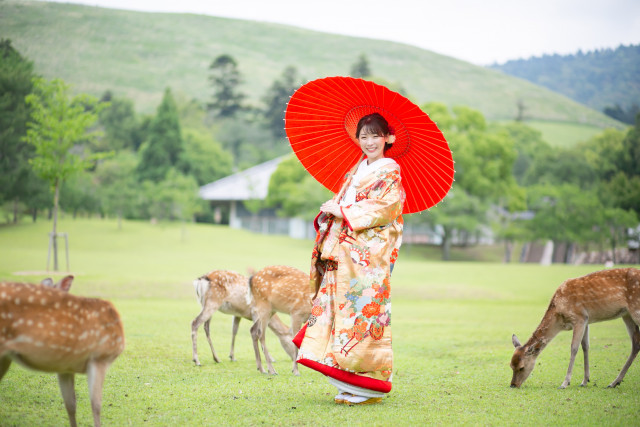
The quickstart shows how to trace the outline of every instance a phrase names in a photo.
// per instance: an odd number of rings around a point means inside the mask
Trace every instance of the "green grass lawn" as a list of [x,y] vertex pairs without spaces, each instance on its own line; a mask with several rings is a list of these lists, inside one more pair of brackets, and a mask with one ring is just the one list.
[[541,121],[526,121],[527,125],[541,132],[544,140],[554,147],[569,148],[577,144],[588,140],[602,132],[602,129],[593,125],[561,122]]
[[[125,222],[120,231],[114,221],[63,219],[59,230],[69,232],[71,271],[76,276],[71,293],[106,298],[114,302],[125,324],[127,347],[108,372],[104,390],[102,416],[103,425],[384,425],[449,424],[458,425],[637,425],[640,402],[640,361],[631,367],[621,387],[607,389],[628,356],[631,345],[621,320],[591,325],[591,385],[581,388],[583,364],[581,352],[577,359],[571,386],[558,391],[568,365],[570,333],[561,333],[539,357],[536,369],[521,389],[510,389],[511,333],[525,341],[538,324],[556,287],[563,281],[602,268],[598,266],[537,265],[472,262],[438,262],[425,259],[421,250],[403,250],[393,275],[394,388],[382,404],[362,407],[337,406],[332,402],[335,391],[321,375],[302,366],[299,378],[290,373],[291,363],[272,333],[267,335],[267,343],[277,359],[278,376],[261,375],[256,369],[247,321],[242,321],[236,343],[236,363],[228,361],[232,319],[218,312],[212,319],[212,337],[222,363],[214,364],[202,331],[199,338],[200,368],[191,362],[190,323],[199,312],[191,281],[211,269],[232,269],[244,273],[247,267],[260,268],[268,264],[288,264],[307,271],[311,241],[259,235],[217,226]],[[14,364],[0,384],[0,425],[66,425],[67,419],[55,375],[30,371]],[[48,222],[0,227],[0,279],[38,282],[46,273]],[[91,425],[91,414],[85,376],[76,377],[79,425]]]

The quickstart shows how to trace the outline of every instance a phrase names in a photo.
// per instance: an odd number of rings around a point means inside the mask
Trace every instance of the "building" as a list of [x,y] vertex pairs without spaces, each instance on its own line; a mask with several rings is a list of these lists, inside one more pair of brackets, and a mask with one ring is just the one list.
[[244,229],[267,234],[284,234],[294,238],[313,238],[315,234],[312,224],[299,218],[279,218],[273,209],[267,208],[260,208],[255,212],[250,211],[244,203],[253,201],[260,202],[265,200],[268,194],[268,187],[271,175],[275,172],[278,166],[287,156],[285,155],[266,162],[202,186],[199,190],[200,197],[210,202],[216,211],[216,215],[219,219],[221,210],[228,212],[228,223],[231,228]]

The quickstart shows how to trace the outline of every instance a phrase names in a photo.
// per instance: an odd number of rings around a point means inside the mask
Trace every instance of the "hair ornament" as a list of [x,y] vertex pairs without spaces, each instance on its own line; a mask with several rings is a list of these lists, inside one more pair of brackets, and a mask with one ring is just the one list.
[[395,133],[395,129],[391,126],[389,126],[389,134],[387,143],[389,144],[393,144],[395,142],[396,138]]

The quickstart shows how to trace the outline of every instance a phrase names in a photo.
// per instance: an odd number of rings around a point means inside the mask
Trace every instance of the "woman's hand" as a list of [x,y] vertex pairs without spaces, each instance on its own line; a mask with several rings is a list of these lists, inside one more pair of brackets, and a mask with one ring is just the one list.
[[323,212],[331,214],[335,217],[338,218],[343,218],[343,217],[339,204],[337,203],[333,200],[329,200],[321,205],[320,210]]

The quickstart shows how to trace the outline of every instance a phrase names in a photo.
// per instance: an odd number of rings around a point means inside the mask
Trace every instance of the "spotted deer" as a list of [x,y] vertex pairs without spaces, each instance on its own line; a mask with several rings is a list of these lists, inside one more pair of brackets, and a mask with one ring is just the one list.
[[74,276],[66,276],[57,284],[46,278],[41,285],[10,282],[0,282],[0,381],[14,361],[30,369],[58,373],[59,385],[71,426],[76,426],[76,400],[74,382],[74,374],[87,374],[94,425],[99,427],[103,384],[108,367],[123,351],[125,344],[123,327],[119,314],[111,303],[100,299],[75,296],[68,293]]
[[[192,321],[191,328],[192,332],[193,360],[197,366],[201,366],[197,352],[197,330],[203,323],[206,336],[215,362],[219,363],[210,335],[210,323],[212,315],[218,310],[223,313],[233,315],[233,321],[231,347],[229,356],[231,361],[235,361],[234,351],[235,339],[239,326],[240,320],[243,318],[251,320],[251,309],[248,299],[248,281],[246,277],[238,273],[224,270],[214,270],[196,279],[193,283],[197,298],[201,305],[202,309],[198,316]],[[283,323],[278,316],[273,316],[269,321],[268,326],[280,340],[282,347],[292,359],[295,355],[295,347],[292,342],[292,336],[288,326]]]
[[[291,335],[296,333],[311,314],[313,293],[309,285],[309,276],[296,268],[285,266],[268,266],[251,276],[249,282],[251,301],[251,312],[254,323],[251,328],[251,332],[258,371],[265,374],[257,342],[261,342],[267,365],[269,374],[277,374],[271,362],[271,358],[265,345],[265,325],[278,312],[289,314],[291,318]],[[294,348],[293,366],[292,371],[295,375],[299,375],[297,364],[297,348]]]
[[529,340],[523,346],[514,334],[511,339],[515,349],[510,365],[513,371],[511,387],[520,387],[534,369],[536,359],[549,342],[562,330],[573,330],[570,359],[567,374],[559,389],[566,388],[570,383],[574,361],[580,345],[582,346],[584,358],[584,378],[581,386],[586,386],[590,379],[588,351],[589,347],[589,324],[622,317],[631,340],[631,353],[618,376],[608,387],[615,387],[619,385],[640,350],[640,270],[632,268],[622,268],[595,272],[582,277],[567,280],[555,291],[548,308],[539,325]]

